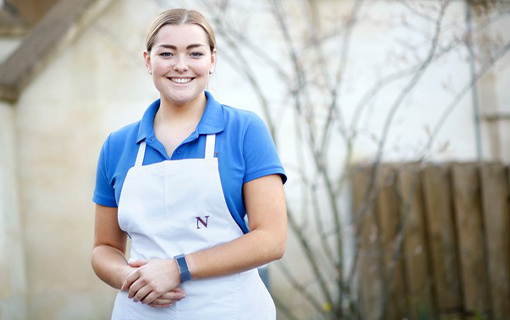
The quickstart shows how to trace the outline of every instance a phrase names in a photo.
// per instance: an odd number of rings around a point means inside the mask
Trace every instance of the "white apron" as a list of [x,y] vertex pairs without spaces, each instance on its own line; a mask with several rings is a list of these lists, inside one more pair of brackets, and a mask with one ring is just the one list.
[[[218,169],[218,160],[214,157],[215,135],[207,135],[205,159],[189,159],[168,161],[142,166],[146,146],[145,141],[141,142],[135,165],[128,171],[119,200],[118,216],[119,226],[131,237],[131,251],[130,260],[158,258],[171,258],[179,254],[187,254],[233,240],[243,235],[241,230],[232,217],[225,202]],[[211,319],[232,320],[258,319],[265,320],[276,319],[275,305],[255,269],[238,274],[213,278],[187,281],[181,285],[187,296],[169,308],[157,309],[129,299],[126,292],[119,291],[115,302],[112,319],[144,319],[207,320]]]

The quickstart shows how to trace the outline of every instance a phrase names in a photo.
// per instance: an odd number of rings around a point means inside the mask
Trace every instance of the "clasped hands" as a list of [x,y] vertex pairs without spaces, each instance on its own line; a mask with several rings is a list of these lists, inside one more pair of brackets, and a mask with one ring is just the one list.
[[149,260],[140,260],[129,262],[128,268],[130,272],[123,282],[121,289],[123,291],[128,291],[128,297],[135,302],[141,302],[155,308],[163,308],[168,307],[181,300],[185,297],[185,292],[179,287],[180,281],[180,276],[177,264],[174,259],[151,259]]

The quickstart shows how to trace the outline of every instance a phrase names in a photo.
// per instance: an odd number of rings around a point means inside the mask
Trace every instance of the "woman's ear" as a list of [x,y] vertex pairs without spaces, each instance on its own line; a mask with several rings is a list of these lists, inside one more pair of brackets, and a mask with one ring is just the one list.
[[217,52],[215,48],[212,52],[211,57],[211,66],[210,73],[214,72],[214,71],[216,67]]
[[143,55],[145,66],[148,72],[151,73],[152,71],[150,55],[150,53],[144,50]]

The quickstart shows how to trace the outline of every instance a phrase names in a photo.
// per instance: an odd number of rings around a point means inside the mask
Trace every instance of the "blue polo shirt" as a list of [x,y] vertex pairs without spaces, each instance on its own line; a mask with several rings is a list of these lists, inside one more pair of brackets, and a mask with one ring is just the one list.
[[112,133],[103,144],[98,161],[95,191],[93,197],[94,202],[103,206],[118,207],[120,195],[125,178],[129,169],[134,166],[140,142],[145,140],[147,145],[143,165],[146,165],[168,160],[172,161],[177,160],[195,158],[204,158],[206,134],[216,134],[215,155],[218,159],[220,177],[224,195],[228,208],[232,216],[245,234],[249,231],[244,219],[246,214],[242,193],[242,187],[244,183],[271,174],[279,174],[284,184],[287,178],[270,134],[263,121],[255,114],[251,112],[237,109],[218,103],[209,92],[205,92],[207,99],[207,104],[203,115],[194,132],[177,147],[170,158],[161,142],[157,140],[154,133],[153,122],[156,113],[160,105],[160,99],[149,105],[141,120],[126,126]]

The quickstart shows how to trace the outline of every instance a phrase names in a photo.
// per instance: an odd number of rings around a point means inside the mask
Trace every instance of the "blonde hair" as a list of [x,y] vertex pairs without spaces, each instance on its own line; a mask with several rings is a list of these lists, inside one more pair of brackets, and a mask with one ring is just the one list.
[[215,51],[216,45],[215,35],[212,28],[208,22],[202,14],[196,11],[179,8],[180,9],[173,9],[167,10],[159,14],[151,23],[147,32],[146,39],[146,50],[150,53],[158,33],[161,28],[166,25],[173,25],[194,24],[200,26],[206,34],[208,39],[211,52]]

